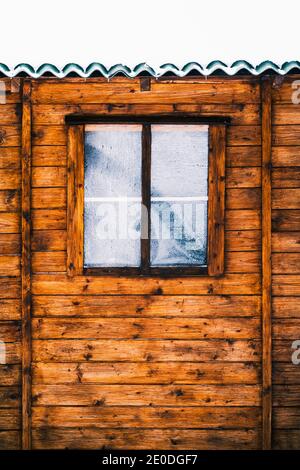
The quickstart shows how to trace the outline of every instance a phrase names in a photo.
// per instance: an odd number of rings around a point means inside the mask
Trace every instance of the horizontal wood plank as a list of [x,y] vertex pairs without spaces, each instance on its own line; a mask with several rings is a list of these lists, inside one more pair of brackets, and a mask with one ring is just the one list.
[[175,278],[166,279],[158,278],[135,278],[134,284],[131,277],[109,277],[105,276],[91,277],[77,276],[72,279],[65,275],[61,274],[51,275],[41,274],[33,276],[32,281],[32,290],[33,294],[55,295],[64,294],[85,294],[94,295],[99,293],[112,295],[129,294],[185,295],[192,294],[259,294],[261,289],[260,282],[260,275],[256,274],[228,274],[221,278],[197,277]]
[[9,278],[1,277],[0,280],[0,299],[15,299],[19,298],[20,292],[20,279],[16,278]]
[[32,272],[36,273],[49,272],[66,272],[67,260],[67,256],[66,251],[56,251],[52,252],[32,252]]
[[280,232],[272,234],[272,250],[275,254],[276,252],[281,253],[285,252],[286,253],[300,252],[300,231],[298,232]]
[[226,167],[259,167],[261,164],[261,146],[236,146],[232,147],[228,146],[226,149]]
[[[300,124],[300,106],[293,104],[290,99],[290,103],[286,104],[276,103],[273,105],[272,114],[273,124],[278,125],[291,125],[291,124],[295,125]],[[289,91],[293,91],[292,87]]]
[[9,234],[1,233],[0,236],[0,254],[3,255],[7,255],[20,254],[20,234]]
[[20,276],[21,264],[21,262],[20,255],[0,255],[0,276]]
[[6,168],[4,169],[0,169],[0,186],[1,190],[5,190],[16,189],[20,188],[21,178],[20,172],[15,169],[10,169]]
[[291,296],[300,295],[300,275],[281,275],[277,274],[273,276],[273,295],[280,296]]
[[32,210],[32,222],[33,230],[57,230],[66,229],[66,210],[61,209],[51,210],[46,210],[43,209],[39,210]]
[[222,361],[234,362],[246,361],[255,362],[260,361],[260,342],[253,340],[190,340],[186,341],[174,340],[125,340],[121,341],[103,340],[33,340],[33,361],[74,362],[87,360],[92,362],[95,361],[122,361],[143,362],[148,361],[161,362],[176,361],[182,362],[189,361]]
[[0,430],[0,450],[19,450],[21,447],[21,432],[19,431],[14,431]]
[[[0,389],[0,398],[1,408],[20,408],[21,389],[20,387],[14,386],[1,386]],[[1,432],[0,435],[1,437]]]
[[[61,406],[102,406],[106,407],[113,406],[189,406],[206,407],[219,406],[223,407],[242,406],[260,406],[260,389],[259,385],[184,385],[177,386],[169,385],[122,385],[121,390],[119,385],[82,385],[33,385],[32,398],[34,406],[54,406],[58,404]],[[7,403],[11,402],[12,393],[7,392],[5,396],[7,399]],[[294,395],[295,402],[299,403],[299,395],[297,400]]]
[[0,334],[1,340],[5,342],[5,343],[12,342],[16,342],[20,340],[21,336],[21,326],[19,321],[1,321],[0,324]]
[[[260,252],[256,251],[250,252],[227,252],[225,255],[225,264],[227,273],[260,273],[261,259]],[[66,251],[54,251],[52,252],[33,252],[32,257],[32,268],[34,273],[57,272],[66,272]],[[0,272],[1,270],[1,256],[0,258]],[[13,269],[13,265],[8,268]]]
[[226,142],[228,146],[257,146],[261,144],[261,130],[260,126],[230,126],[228,129]]
[[157,114],[161,115],[168,114],[187,114],[200,115],[203,117],[219,116],[230,117],[232,125],[259,125],[260,117],[259,104],[209,104],[146,104],[142,103],[136,104],[117,103],[119,104],[58,104],[54,105],[48,104],[36,104],[33,108],[33,121],[34,125],[59,125],[64,124],[66,115],[72,114],[83,115],[146,115]]
[[260,209],[261,205],[261,188],[240,188],[236,189],[226,189],[225,206],[225,211],[233,209]]
[[273,410],[274,428],[285,429],[291,430],[292,429],[300,429],[300,407],[275,407]]
[[56,167],[65,167],[67,162],[66,161],[66,146],[56,146],[53,145],[49,146],[32,146],[32,166],[35,167],[53,166]]
[[300,209],[300,189],[291,189],[272,189],[272,209]]
[[16,170],[20,169],[21,165],[21,163],[20,148],[16,147],[0,147],[0,168],[3,169],[12,169]]
[[21,377],[21,365],[14,365],[0,364],[0,379],[1,387],[4,386],[14,386],[19,385]]
[[77,427],[88,428],[86,427],[105,428],[109,427],[122,428],[140,427],[147,428],[185,428],[188,422],[189,428],[232,428],[232,422],[236,429],[243,428],[256,428],[260,422],[260,411],[258,407],[177,407],[170,408],[156,407],[105,407],[101,406],[97,407],[60,407],[56,406],[46,407],[33,407],[32,413],[33,427],[42,426]]
[[21,315],[20,308],[21,308],[20,303],[20,299],[1,299],[0,302],[0,320],[19,320]]
[[[18,430],[20,427],[20,414],[18,409],[16,408],[3,408],[1,409],[0,410],[0,429],[3,430]],[[0,433],[0,438],[1,436],[1,431]]]
[[135,450],[140,449],[155,449],[162,448],[168,450],[188,449],[195,450],[193,449],[214,450],[212,449],[224,450],[259,449],[260,437],[259,433],[256,429],[248,430],[226,430],[208,429],[204,430],[194,429],[135,429],[137,428],[115,429],[73,428],[69,429],[65,428],[40,427],[32,429],[32,434],[33,448],[38,449],[79,449],[97,449],[101,448],[110,449],[131,449]]
[[20,215],[17,213],[10,212],[4,213],[0,213],[0,233],[19,233],[20,231]]
[[259,363],[220,363],[216,364],[212,363],[194,362],[170,362],[166,363],[162,362],[141,363],[125,362],[104,362],[56,363],[47,362],[47,363],[38,362],[33,365],[33,384],[48,384],[52,385],[65,384],[158,384],[171,384],[175,385],[186,384],[256,384],[260,382],[261,370]]
[[273,362],[273,384],[288,385],[286,384],[296,385],[294,384],[300,385],[300,375],[298,366],[291,363],[287,363]]
[[116,317],[130,317],[138,315],[144,317],[158,317],[166,315],[173,317],[208,317],[239,316],[244,317],[259,316],[261,311],[261,299],[259,295],[243,296],[217,295],[199,296],[159,296],[155,295],[139,296],[116,296],[106,295],[89,296],[79,295],[71,296],[67,295],[61,296],[54,295],[33,296],[33,315],[41,317],[58,317],[62,316],[87,317],[85,316],[96,317],[100,316],[109,318]]
[[289,340],[293,341],[300,337],[300,323],[299,319],[291,318],[276,318],[273,322],[273,335],[275,339]]
[[4,125],[16,124],[20,123],[21,115],[21,105],[20,103],[16,103],[12,104],[6,103],[4,106],[0,105],[0,125],[6,124]]
[[[255,230],[260,229],[261,225],[261,215],[260,210],[251,210],[245,209],[247,210],[225,210],[225,230],[232,230],[237,231],[242,230]],[[300,210],[299,212],[299,218],[300,216]]]
[[32,187],[61,187],[66,186],[66,167],[56,166],[58,167],[52,166],[49,167],[45,166],[43,167],[33,167],[32,172]]
[[18,125],[0,125],[0,147],[13,147],[20,146],[21,144],[21,137],[20,126]]
[[59,208],[57,209],[66,208],[66,203],[67,197],[66,192],[66,188],[33,188],[31,192],[32,196],[32,209],[52,209]]
[[300,231],[300,210],[290,210],[281,209],[277,210],[272,210],[272,228],[273,232],[287,232]]
[[233,168],[229,167],[226,172],[226,188],[242,188],[261,187],[261,167],[249,167],[239,168],[241,167]]
[[283,385],[274,385],[273,392],[273,407],[300,407],[300,384],[285,384]]
[[272,272],[275,274],[296,274],[300,273],[300,253],[273,253],[272,258]]
[[260,251],[252,251],[248,252],[229,252],[225,253],[225,268],[226,272],[231,273],[260,273],[261,267],[261,255]]
[[34,82],[32,92],[32,100],[34,104],[44,103],[45,104],[83,104],[96,103],[103,104],[107,103],[116,104],[122,103],[131,104],[153,104],[157,103],[162,104],[184,103],[197,104],[209,103],[212,104],[221,102],[225,104],[240,103],[259,103],[259,87],[257,82],[251,81],[234,81],[229,82],[221,79],[217,81],[209,80],[197,83],[176,83],[152,82],[151,92],[146,93],[140,91],[140,84],[137,80],[118,84],[114,83],[88,82],[78,84],[74,82],[49,83],[42,81]]
[[272,148],[272,167],[292,167],[300,165],[299,158],[300,146],[295,145],[293,146],[278,146]]
[[33,334],[33,338],[42,339],[92,339],[135,339],[142,338],[185,339],[224,339],[228,338],[235,339],[260,339],[260,323],[259,318],[215,318],[211,319],[203,318],[191,318],[187,319],[173,318],[162,318],[156,319],[150,318],[136,317],[134,318],[122,318],[121,323],[119,318],[82,318],[84,319],[76,318],[69,319],[61,318],[34,318],[32,324]]
[[300,446],[300,429],[288,429],[286,430],[282,429],[275,429],[273,433],[273,447],[274,449],[283,450],[299,450]]
[[273,297],[272,301],[273,315],[274,317],[283,318],[287,317],[288,318],[300,318],[300,305],[299,298],[291,296],[292,297]]
[[272,172],[272,188],[300,188],[300,167],[288,167],[286,168],[274,168]]

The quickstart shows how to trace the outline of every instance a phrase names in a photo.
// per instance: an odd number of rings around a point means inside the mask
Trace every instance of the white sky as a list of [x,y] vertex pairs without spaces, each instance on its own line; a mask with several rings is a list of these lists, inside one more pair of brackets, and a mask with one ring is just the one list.
[[221,0],[97,0],[52,0],[46,1],[38,0],[16,0],[1,2],[0,53],[0,62],[12,67],[21,62],[26,62],[36,67],[45,62],[51,63],[61,67],[70,62],[78,63],[84,67],[93,62],[99,62],[109,67],[119,62],[132,67],[141,62],[146,62],[154,68],[168,61],[180,67],[190,61],[195,61],[205,65],[213,60],[219,59],[229,64],[238,59],[248,60],[254,65],[268,59],[280,64],[290,60],[300,60],[300,41],[299,34],[300,2],[295,0],[286,0],[282,2],[258,0],[245,1]]

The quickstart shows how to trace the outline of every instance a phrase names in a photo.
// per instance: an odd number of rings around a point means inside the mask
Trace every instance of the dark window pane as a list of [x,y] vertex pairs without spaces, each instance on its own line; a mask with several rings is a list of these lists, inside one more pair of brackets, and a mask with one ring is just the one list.
[[205,266],[207,262],[207,210],[208,188],[208,126],[198,125],[152,125],[151,178],[151,266],[177,266],[192,265]]
[[84,267],[127,267],[140,265],[141,196],[141,141],[142,125],[104,125],[100,124],[95,126],[86,126],[85,133],[85,174],[84,197]]

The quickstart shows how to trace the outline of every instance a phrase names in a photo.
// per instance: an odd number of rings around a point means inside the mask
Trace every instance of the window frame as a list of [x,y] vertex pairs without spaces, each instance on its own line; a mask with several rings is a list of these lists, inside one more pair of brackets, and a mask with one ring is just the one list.
[[[68,156],[67,181],[67,272],[69,276],[83,275],[152,276],[197,276],[201,275],[220,276],[224,274],[224,227],[225,205],[225,163],[226,141],[226,128],[230,118],[218,117],[205,118],[193,115],[180,115],[149,115],[145,116],[129,115],[66,115]],[[142,203],[148,208],[148,239],[141,239],[141,267],[105,267],[85,268],[83,264],[84,250],[84,131],[85,125],[94,124],[112,124],[139,124],[143,125],[142,134],[142,173],[141,177]],[[151,175],[151,124],[195,124],[208,125],[209,146],[208,151],[208,193],[207,266],[190,266],[150,267],[150,259]]]

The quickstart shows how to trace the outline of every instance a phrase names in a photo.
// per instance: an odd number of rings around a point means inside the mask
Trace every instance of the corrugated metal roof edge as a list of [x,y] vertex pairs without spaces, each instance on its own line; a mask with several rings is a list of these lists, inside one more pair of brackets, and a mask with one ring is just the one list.
[[77,64],[73,63],[66,64],[62,69],[52,64],[44,63],[36,69],[28,63],[21,63],[13,68],[9,68],[6,64],[0,63],[0,75],[8,77],[24,76],[29,76],[33,78],[38,78],[44,75],[50,75],[59,78],[63,78],[69,75],[73,75],[86,78],[92,75],[99,75],[109,79],[116,75],[123,75],[132,78],[141,75],[149,75],[158,78],[167,75],[174,75],[180,77],[184,77],[191,74],[199,74],[204,76],[208,76],[214,74],[224,74],[230,76],[242,73],[247,73],[256,76],[266,73],[275,73],[281,75],[285,75],[292,71],[296,71],[300,70],[300,61],[291,61],[278,65],[271,61],[267,60],[255,66],[244,60],[238,60],[227,66],[223,61],[216,60],[211,62],[205,67],[196,62],[189,62],[180,69],[175,65],[167,62],[156,69],[145,63],[140,63],[132,69],[125,65],[117,64],[107,69],[103,64],[95,62],[84,68]]

